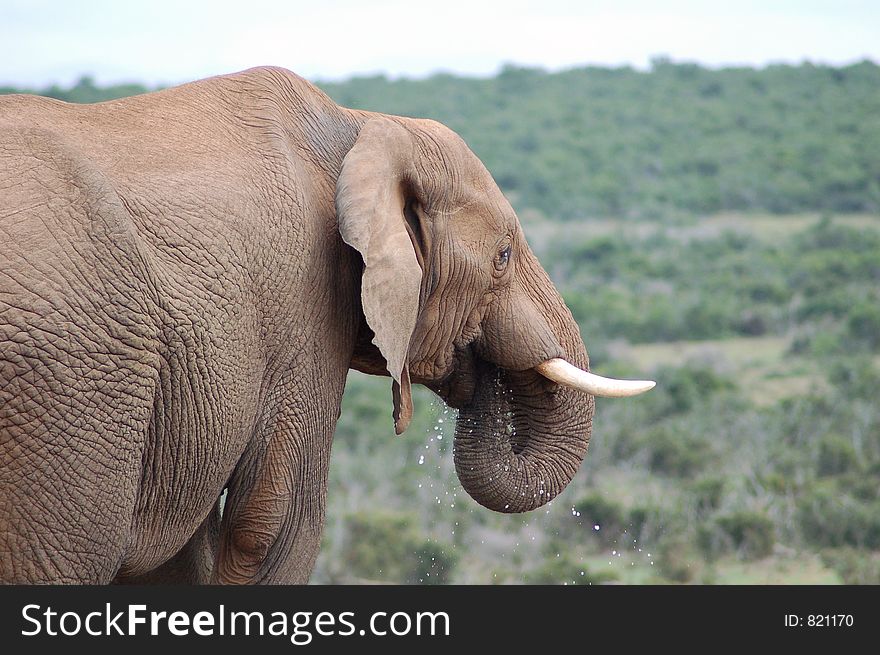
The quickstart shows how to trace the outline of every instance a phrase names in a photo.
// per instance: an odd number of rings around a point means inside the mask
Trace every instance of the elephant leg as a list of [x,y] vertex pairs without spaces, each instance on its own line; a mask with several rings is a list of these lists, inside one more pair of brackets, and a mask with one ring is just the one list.
[[152,571],[137,576],[119,576],[114,580],[114,584],[190,584],[197,585],[210,583],[219,541],[221,514],[219,500],[208,516],[192,537],[174,557]]
[[269,583],[306,583],[314,566],[320,545],[325,513],[327,480],[331,440],[335,421],[306,421],[281,418],[276,421],[270,437],[264,447],[250,449],[239,463],[230,485],[221,528],[220,545],[212,582],[238,584]]

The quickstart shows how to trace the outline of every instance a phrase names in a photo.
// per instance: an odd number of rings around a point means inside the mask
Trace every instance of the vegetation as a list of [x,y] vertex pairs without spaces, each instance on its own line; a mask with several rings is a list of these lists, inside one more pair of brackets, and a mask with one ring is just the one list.
[[86,75],[80,78],[76,84],[69,88],[65,89],[56,85],[37,91],[30,89],[22,89],[0,86],[0,94],[19,93],[33,93],[69,102],[82,103],[90,103],[106,101],[147,92],[149,89],[140,84],[122,84],[100,87],[96,85],[93,77]]
[[[655,218],[684,213],[761,210],[777,213],[801,211],[880,212],[880,66],[868,61],[844,67],[778,65],[759,70],[747,68],[708,69],[658,57],[648,73],[630,68],[583,67],[557,73],[508,65],[495,77],[484,79],[439,74],[423,80],[391,80],[381,76],[357,78],[342,83],[319,83],[331,97],[344,106],[437,119],[458,131],[487,166],[518,209],[535,208],[555,218],[571,220],[588,215],[621,218]],[[42,94],[75,102],[93,102],[146,91],[136,84],[97,89],[92,79],[84,76],[72,89],[46,88]]]
[[[880,301],[880,219],[869,217],[795,219],[787,236],[767,235],[743,215],[736,232],[704,230],[694,235],[693,224],[673,226],[663,223],[623,224],[619,233],[554,242],[538,252],[572,306],[599,372],[618,375],[655,375],[659,386],[645,397],[599,402],[590,455],[568,490],[547,508],[522,517],[493,515],[478,507],[460,490],[450,462],[451,412],[426,395],[415,398],[420,425],[403,439],[391,437],[387,383],[351,374],[331,469],[331,523],[339,526],[332,507],[337,502],[366,520],[389,502],[456,564],[448,579],[454,582],[550,582],[572,584],[611,582],[876,582],[880,552],[880,407],[876,402],[880,373],[880,353],[872,329],[855,329]],[[329,531],[317,578],[348,561],[336,558],[336,537]],[[618,261],[607,261],[604,252],[616,253]]]
[[440,74],[425,80],[390,80],[377,76],[322,86],[341,104],[393,113],[435,118],[457,130],[492,171],[502,188],[513,196],[518,208],[537,208],[555,217],[570,219],[590,215],[649,218],[675,211],[763,210],[781,212],[825,209],[846,212],[880,210],[880,66],[867,62],[841,68],[810,65],[712,70],[659,58],[648,73],[628,68],[579,68],[551,75],[541,70],[509,66],[492,79],[465,79]]
[[[801,582],[880,583],[880,262],[880,68],[869,61],[839,69],[809,65],[715,70],[657,60],[651,71],[587,68],[554,74],[510,66],[490,80],[437,75],[426,80],[357,79],[322,86],[343,105],[442,119],[465,137],[515,203],[530,241],[580,324],[596,371],[614,376],[656,376],[658,388],[637,399],[599,401],[589,456],[569,488],[549,505],[528,515],[496,515],[472,503],[455,478],[451,454],[454,413],[423,388],[414,390],[416,415],[405,437],[393,437],[389,381],[351,373],[331,460],[328,523],[314,579],[318,582],[486,583]],[[71,90],[49,89],[48,95],[89,102],[142,90],[137,87],[96,88],[86,77]]]

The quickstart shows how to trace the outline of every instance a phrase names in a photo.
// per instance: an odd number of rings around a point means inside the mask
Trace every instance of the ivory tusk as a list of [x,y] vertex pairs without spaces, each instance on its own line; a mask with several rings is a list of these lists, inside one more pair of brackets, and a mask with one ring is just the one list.
[[554,358],[537,365],[535,370],[553,382],[597,396],[604,397],[625,397],[637,395],[652,389],[655,385],[655,381],[637,380],[621,380],[603,377],[583,370],[560,358]]

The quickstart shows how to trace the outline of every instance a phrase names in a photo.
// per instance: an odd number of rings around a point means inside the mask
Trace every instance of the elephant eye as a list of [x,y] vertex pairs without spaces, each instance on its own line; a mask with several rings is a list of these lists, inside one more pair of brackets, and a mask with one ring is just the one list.
[[509,261],[511,253],[511,246],[509,245],[499,252],[495,262],[495,267],[499,272],[505,269]]

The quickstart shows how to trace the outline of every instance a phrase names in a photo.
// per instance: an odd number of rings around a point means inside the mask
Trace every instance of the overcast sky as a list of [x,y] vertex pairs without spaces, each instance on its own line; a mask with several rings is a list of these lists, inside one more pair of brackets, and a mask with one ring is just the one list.
[[813,61],[840,64],[867,58],[880,62],[880,0],[778,0],[727,2],[683,0],[623,0],[603,2],[586,0],[451,0],[420,2],[416,0],[151,0],[145,3],[128,0],[0,0],[0,83],[42,87],[50,83],[69,84],[86,72],[101,82],[134,81],[169,84],[264,64],[283,65],[310,79],[340,79],[356,74],[384,73],[393,76],[423,76],[439,70],[478,75],[492,74],[505,62],[556,69],[588,64],[645,66],[657,54],[712,65]]

